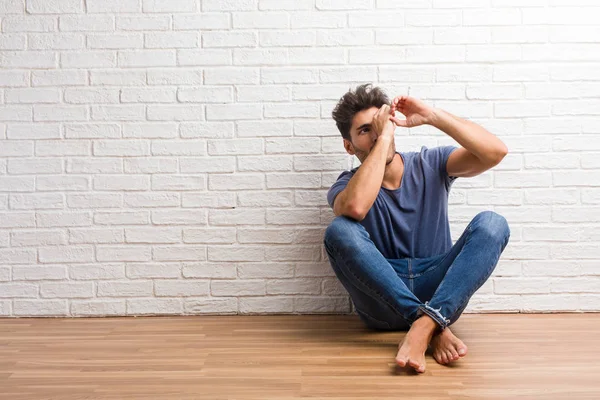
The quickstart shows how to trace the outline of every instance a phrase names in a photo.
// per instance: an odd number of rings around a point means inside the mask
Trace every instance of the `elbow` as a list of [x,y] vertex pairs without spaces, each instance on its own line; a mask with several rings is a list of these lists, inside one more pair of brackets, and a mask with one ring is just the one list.
[[506,145],[503,142],[502,144],[496,152],[494,157],[492,163],[494,166],[499,164],[505,157],[508,153],[508,149]]
[[365,212],[362,208],[357,205],[353,204],[349,204],[345,209],[343,213],[343,215],[344,215],[353,219],[360,222],[361,221],[366,217],[367,212]]

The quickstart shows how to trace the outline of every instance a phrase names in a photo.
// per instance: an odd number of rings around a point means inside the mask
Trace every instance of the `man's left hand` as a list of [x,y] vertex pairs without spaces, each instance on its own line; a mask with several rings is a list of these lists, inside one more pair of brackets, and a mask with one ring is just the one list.
[[[403,127],[414,127],[425,124],[431,124],[435,115],[435,110],[421,101],[413,97],[405,96],[399,96],[394,98],[391,104],[392,121],[398,126]],[[398,111],[404,115],[407,119],[401,120],[395,116],[395,111]]]

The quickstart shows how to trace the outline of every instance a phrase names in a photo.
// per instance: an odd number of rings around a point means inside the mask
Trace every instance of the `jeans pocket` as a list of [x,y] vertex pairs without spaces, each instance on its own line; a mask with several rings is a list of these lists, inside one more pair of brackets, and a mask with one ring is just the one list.
[[356,308],[357,313],[366,325],[368,328],[378,330],[391,330],[391,327],[389,323],[385,321],[377,319],[366,313]]

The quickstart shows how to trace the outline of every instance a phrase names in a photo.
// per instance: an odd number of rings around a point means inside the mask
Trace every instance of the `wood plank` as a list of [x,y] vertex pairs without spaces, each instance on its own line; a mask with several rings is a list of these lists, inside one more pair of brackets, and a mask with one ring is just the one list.
[[356,315],[200,316],[123,318],[0,319],[0,399],[212,399],[298,399],[306,397],[331,400],[372,399],[600,399],[600,314],[465,314],[452,328],[454,333],[468,345],[469,355],[449,366],[440,366],[428,354],[426,373],[420,374],[396,366],[394,360],[398,344],[406,332],[379,332],[366,329]]

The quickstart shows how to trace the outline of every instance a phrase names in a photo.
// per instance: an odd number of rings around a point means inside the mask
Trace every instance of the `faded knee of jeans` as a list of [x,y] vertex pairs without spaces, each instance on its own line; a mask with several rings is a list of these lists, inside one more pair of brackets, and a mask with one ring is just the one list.
[[510,229],[506,218],[496,212],[490,211],[483,211],[476,215],[474,221],[476,222],[474,228],[483,232],[492,240],[506,244],[510,235]]
[[345,248],[354,247],[358,239],[358,234],[362,226],[356,221],[344,216],[337,216],[327,228],[324,235],[324,241],[325,245],[334,248]]

